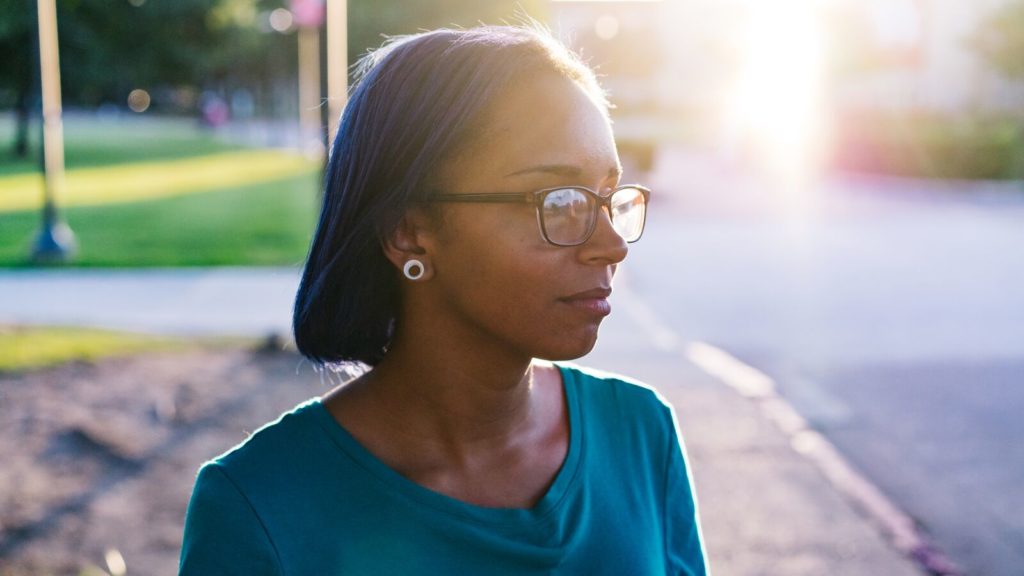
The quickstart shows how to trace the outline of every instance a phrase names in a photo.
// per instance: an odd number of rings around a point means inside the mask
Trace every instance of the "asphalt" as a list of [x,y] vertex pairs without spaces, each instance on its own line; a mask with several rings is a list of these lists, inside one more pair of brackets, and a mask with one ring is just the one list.
[[[597,349],[578,363],[626,374],[653,385],[675,406],[695,479],[706,540],[715,575],[854,576],[903,576],[956,573],[916,530],[913,522],[864,478],[776,392],[774,383],[759,371],[704,343],[683,341],[631,292],[628,276],[620,278],[613,301],[616,311],[605,323]],[[216,268],[208,269],[102,270],[57,269],[0,271],[0,325],[74,325],[166,334],[262,337],[290,334],[290,312],[299,272],[296,268]]]

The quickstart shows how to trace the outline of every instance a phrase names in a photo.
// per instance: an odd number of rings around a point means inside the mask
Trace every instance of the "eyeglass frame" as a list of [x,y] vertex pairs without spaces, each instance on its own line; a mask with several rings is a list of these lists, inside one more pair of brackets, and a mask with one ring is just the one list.
[[[559,186],[524,192],[503,193],[434,194],[425,199],[430,202],[485,203],[520,203],[533,204],[536,209],[537,217],[542,237],[549,244],[560,247],[572,247],[584,244],[591,238],[597,226],[598,214],[602,207],[607,208],[610,222],[612,217],[611,200],[615,193],[625,189],[634,189],[640,192],[644,200],[644,212],[640,233],[634,240],[627,240],[627,243],[634,243],[640,239],[646,226],[647,209],[651,193],[650,189],[638,184],[627,184],[615,187],[606,195],[602,195],[584,186]],[[547,195],[553,192],[570,189],[582,191],[595,199],[594,216],[588,229],[582,240],[576,243],[568,244],[557,243],[551,240],[547,232],[543,215],[544,201]]]

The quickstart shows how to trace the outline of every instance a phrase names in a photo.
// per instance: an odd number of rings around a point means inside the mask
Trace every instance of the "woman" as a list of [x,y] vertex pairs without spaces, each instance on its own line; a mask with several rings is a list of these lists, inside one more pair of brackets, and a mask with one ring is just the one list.
[[600,323],[608,313],[613,273],[642,232],[649,192],[640,186],[619,186],[620,169],[603,95],[591,70],[544,32],[518,27],[486,27],[461,31],[441,30],[398,39],[365,58],[330,157],[323,208],[297,296],[294,323],[298,349],[321,364],[361,362],[373,368],[360,377],[302,405],[201,469],[187,515],[181,574],[705,574],[707,570],[690,478],[670,408],[650,388],[550,361],[580,358],[594,347]]

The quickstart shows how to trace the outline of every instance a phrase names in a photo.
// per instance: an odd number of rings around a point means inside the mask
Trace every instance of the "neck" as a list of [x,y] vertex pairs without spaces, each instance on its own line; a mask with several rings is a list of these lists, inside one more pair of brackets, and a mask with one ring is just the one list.
[[536,401],[533,363],[529,356],[509,352],[508,347],[473,335],[463,339],[451,330],[434,328],[427,334],[406,323],[398,331],[386,358],[372,371],[366,384],[400,421],[405,432],[423,439],[429,439],[454,452],[506,442],[533,422]]

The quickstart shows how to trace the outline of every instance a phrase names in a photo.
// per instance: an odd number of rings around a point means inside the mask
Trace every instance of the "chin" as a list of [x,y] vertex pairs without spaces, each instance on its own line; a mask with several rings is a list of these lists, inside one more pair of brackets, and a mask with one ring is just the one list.
[[593,332],[575,339],[564,339],[558,342],[553,343],[542,350],[537,350],[533,357],[543,360],[550,361],[565,361],[574,360],[589,354],[595,346],[597,341],[597,332],[595,329]]

